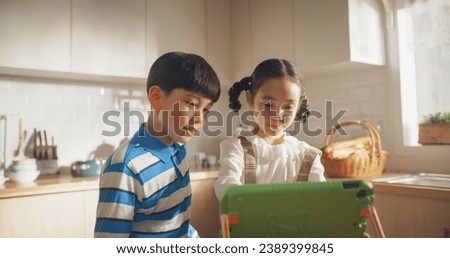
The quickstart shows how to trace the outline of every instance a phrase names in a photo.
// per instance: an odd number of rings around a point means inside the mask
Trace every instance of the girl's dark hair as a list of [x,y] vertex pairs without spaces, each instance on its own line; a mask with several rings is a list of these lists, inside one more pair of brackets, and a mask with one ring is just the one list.
[[259,89],[265,82],[267,79],[276,78],[287,76],[291,77],[295,83],[297,83],[301,88],[300,109],[296,116],[295,120],[305,122],[309,114],[307,99],[303,85],[302,86],[301,76],[293,64],[286,60],[280,59],[267,59],[258,65],[253,72],[251,76],[245,77],[239,81],[234,83],[232,87],[229,90],[229,106],[232,110],[238,112],[241,108],[241,104],[238,99],[241,92],[248,90],[254,96]]
[[205,59],[195,54],[192,54],[180,52],[169,52],[158,58],[153,64],[148,75],[147,86],[147,93],[151,86],[158,85],[165,93],[169,93],[173,90],[179,88],[196,93],[198,93],[214,102],[218,101],[220,94],[220,82],[215,72]]

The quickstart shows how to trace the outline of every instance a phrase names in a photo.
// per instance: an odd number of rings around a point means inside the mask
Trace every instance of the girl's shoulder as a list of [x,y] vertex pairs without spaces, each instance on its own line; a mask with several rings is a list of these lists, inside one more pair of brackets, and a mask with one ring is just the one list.
[[235,136],[231,136],[221,141],[220,146],[221,150],[230,149],[234,149],[243,150],[241,144],[241,139],[238,137]]

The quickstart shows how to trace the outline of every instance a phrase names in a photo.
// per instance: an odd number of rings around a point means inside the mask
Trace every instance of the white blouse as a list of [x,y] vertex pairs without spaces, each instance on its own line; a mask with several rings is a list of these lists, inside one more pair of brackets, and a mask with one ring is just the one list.
[[[276,145],[271,145],[258,136],[256,135],[246,137],[253,145],[255,152],[256,164],[256,183],[273,183],[296,182],[299,170],[306,151],[311,146],[305,142],[299,140],[292,136],[285,135],[283,143]],[[223,192],[228,188],[234,185],[243,185],[242,176],[244,169],[244,151],[239,138],[233,136],[221,142],[220,147],[220,170],[219,177],[214,184],[216,195],[220,201]],[[324,168],[320,161],[320,156],[317,156],[312,165],[308,181],[326,181],[324,174]]]

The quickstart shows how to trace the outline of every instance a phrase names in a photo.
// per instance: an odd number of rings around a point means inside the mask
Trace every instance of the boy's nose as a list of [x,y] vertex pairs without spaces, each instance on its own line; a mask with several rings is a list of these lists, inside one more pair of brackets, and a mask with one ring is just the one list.
[[[193,117],[192,118],[193,122],[194,120],[194,124],[199,124],[199,128],[202,125],[204,118],[204,117],[201,111],[196,111]],[[198,128],[194,128],[197,129],[198,129]]]

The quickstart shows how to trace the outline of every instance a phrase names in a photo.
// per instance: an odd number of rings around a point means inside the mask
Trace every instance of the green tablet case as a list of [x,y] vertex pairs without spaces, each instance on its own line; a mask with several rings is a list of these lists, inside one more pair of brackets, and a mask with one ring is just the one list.
[[369,215],[374,198],[373,186],[370,182],[362,180],[355,180],[351,181],[310,182],[302,183],[268,184],[251,184],[232,187],[226,190],[220,204],[222,236],[235,238],[242,237],[260,238],[267,237],[273,238],[288,237],[301,237],[314,238],[323,237],[327,238],[346,237],[363,237],[366,226],[366,220]]

